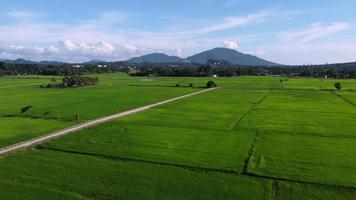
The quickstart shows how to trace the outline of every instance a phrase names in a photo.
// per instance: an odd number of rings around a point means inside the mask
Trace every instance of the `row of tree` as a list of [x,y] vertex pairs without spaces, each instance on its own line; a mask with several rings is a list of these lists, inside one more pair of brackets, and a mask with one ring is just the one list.
[[111,73],[120,70],[110,66],[106,67],[100,67],[97,65],[90,64],[86,65],[82,65],[81,67],[73,67],[73,65],[69,64],[46,65],[40,64],[17,64],[1,63],[0,61],[0,76],[31,75],[45,75],[66,76],[77,75],[94,74]]
[[[18,64],[4,63],[0,62],[0,75],[26,75],[30,74],[45,75],[55,75],[66,76],[92,74],[119,72],[117,71],[129,73],[134,76],[182,76],[200,77],[216,75],[221,76],[263,75],[276,75],[293,76],[316,77],[325,77],[325,76],[337,78],[356,78],[356,63],[331,64],[321,65],[295,66],[275,66],[271,67],[267,66],[243,66],[235,65],[225,61],[218,61],[212,60],[205,65],[190,63],[152,63],[146,62],[138,64],[123,62],[108,62],[96,64],[84,64],[79,67],[73,67],[72,64]],[[105,67],[99,67],[99,64],[107,66]]]
[[46,85],[41,86],[41,87],[46,88],[72,88],[90,86],[99,84],[99,79],[98,77],[82,76],[74,75],[76,76],[68,76],[63,78],[61,83],[55,83],[55,81],[56,80],[52,79],[52,83],[50,83]]
[[218,76],[225,76],[227,77],[232,76],[255,75],[259,76],[272,75],[294,76],[313,77],[322,77],[345,78],[356,78],[356,67],[338,67],[316,66],[306,66],[292,67],[286,66],[264,67],[239,66],[227,67],[219,66],[221,67],[216,67],[205,65],[206,66],[178,67],[157,66],[153,67],[142,67],[138,68],[137,72],[130,75],[135,76],[159,76],[182,77],[201,77],[217,75]]

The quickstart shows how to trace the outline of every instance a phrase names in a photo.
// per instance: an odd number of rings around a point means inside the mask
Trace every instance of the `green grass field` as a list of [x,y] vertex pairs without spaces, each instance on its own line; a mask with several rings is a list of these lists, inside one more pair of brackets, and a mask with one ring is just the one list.
[[[6,199],[256,199],[271,200],[308,199],[313,200],[356,199],[356,92],[356,80],[324,80],[307,78],[255,77],[216,78],[219,89],[181,100],[123,118],[109,122],[58,138],[32,148],[0,157],[0,197]],[[212,78],[153,78],[129,77],[123,74],[99,75],[101,82],[100,86],[77,89],[40,89],[38,85],[48,82],[51,77],[20,77],[0,78],[1,102],[0,112],[2,116],[16,114],[17,117],[0,117],[0,147],[8,145],[75,124],[71,119],[77,113],[85,121],[202,89],[185,87],[192,83],[197,87],[202,86]],[[28,105],[35,106],[28,117],[17,115],[21,107]],[[332,91],[334,82],[342,82],[343,91]],[[44,111],[51,111],[50,119],[44,119]],[[173,87],[177,83],[184,87]]]

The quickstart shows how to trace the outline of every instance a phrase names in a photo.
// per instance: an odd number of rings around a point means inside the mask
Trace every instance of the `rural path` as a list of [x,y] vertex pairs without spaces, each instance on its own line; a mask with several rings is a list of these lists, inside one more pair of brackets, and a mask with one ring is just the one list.
[[162,101],[152,104],[140,107],[108,116],[88,121],[77,125],[60,130],[38,137],[22,142],[6,147],[0,149],[0,156],[8,153],[33,146],[47,141],[54,138],[60,137],[73,132],[86,128],[107,122],[112,120],[117,119],[136,113],[142,112],[146,110],[166,104],[175,101],[185,98],[217,89],[219,88],[211,88],[200,91],[188,94],[170,99]]

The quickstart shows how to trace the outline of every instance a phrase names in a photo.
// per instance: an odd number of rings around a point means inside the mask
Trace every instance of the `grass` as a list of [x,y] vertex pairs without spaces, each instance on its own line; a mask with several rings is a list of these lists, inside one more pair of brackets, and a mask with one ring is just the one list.
[[356,154],[355,139],[322,137],[316,136],[304,136],[281,134],[260,134],[259,139],[255,147],[255,152],[253,161],[249,165],[249,169],[250,173],[258,175],[280,178],[305,182],[311,182],[321,184],[332,185],[346,187],[354,187],[356,184],[356,162],[354,158]]
[[286,133],[296,135],[311,135],[355,138],[356,132],[354,118],[356,114],[356,109],[341,98],[329,92],[297,91],[272,91],[263,102],[256,107],[252,115],[250,115],[242,122],[238,128],[243,129],[258,131],[266,133],[278,133],[282,134]]
[[[210,92],[191,97],[124,118],[79,131],[51,141],[26,151],[13,153],[0,158],[0,196],[5,199],[223,199],[356,199],[356,193],[356,144],[356,126],[355,122],[356,110],[355,80],[348,80],[276,77],[238,77],[213,79],[222,88]],[[197,87],[204,86],[210,78],[194,78],[130,77],[124,74],[100,74],[101,86],[76,89],[40,89],[38,85],[49,81],[51,77],[20,77],[0,78],[0,103],[7,106],[0,107],[0,115],[17,114],[20,108],[29,105],[35,106],[28,115],[38,118],[14,117],[0,117],[0,144],[6,145],[42,134],[49,131],[73,124],[72,119],[75,114],[86,120],[199,90],[188,87],[190,83]],[[332,91],[334,82],[342,82],[343,91]],[[50,120],[43,117],[45,111],[51,111]],[[178,83],[184,87],[171,87]]]
[[277,200],[301,200],[299,199],[308,200],[330,200],[328,199],[337,200],[352,200],[356,198],[356,192],[354,191],[346,190],[342,190],[334,188],[330,188],[322,187],[314,185],[303,184],[283,182],[278,182],[278,186],[279,190],[278,191]]
[[234,93],[229,89],[221,89],[209,93],[203,94],[170,104],[142,113],[112,122],[101,125],[91,129],[87,129],[44,145],[45,148],[49,148],[57,150],[99,155],[117,158],[121,158],[139,160],[182,166],[181,165],[229,171],[241,172],[244,166],[244,161],[247,156],[250,144],[254,138],[254,132],[243,132],[231,130],[236,120],[246,113],[256,100],[262,96],[265,92],[251,92],[241,91]]
[[[73,89],[46,89],[38,87],[41,84],[48,83],[52,77],[30,76],[32,77],[12,77],[0,78],[0,86],[6,86],[1,90],[0,99],[0,104],[5,106],[0,106],[0,126],[0,143],[0,147],[12,144],[62,128],[73,125],[74,116],[78,115],[82,121],[93,119],[153,103],[185,94],[197,91],[200,89],[192,88],[154,87],[143,87],[114,84],[119,81],[109,79],[109,77],[119,79],[130,80],[130,78],[121,74],[115,74],[115,76],[109,75],[105,79],[103,75],[104,84],[97,87],[92,87]],[[25,114],[20,114],[20,109],[26,106],[33,106],[30,112]],[[4,116],[14,116],[12,119]]]
[[10,117],[2,117],[0,120],[0,131],[1,129],[0,138],[0,148],[22,141],[41,135],[41,134],[53,131],[69,126],[73,124],[72,122],[65,122],[53,120],[37,119],[24,118]]
[[43,150],[34,150],[27,152],[9,156],[6,160],[0,160],[0,194],[2,198],[7,199],[235,199],[238,197],[245,199],[267,200],[270,195],[270,181],[266,180],[251,179],[246,177],[237,176],[212,172],[198,172],[186,169],[135,162],[117,161],[81,155],[76,155],[65,153]]

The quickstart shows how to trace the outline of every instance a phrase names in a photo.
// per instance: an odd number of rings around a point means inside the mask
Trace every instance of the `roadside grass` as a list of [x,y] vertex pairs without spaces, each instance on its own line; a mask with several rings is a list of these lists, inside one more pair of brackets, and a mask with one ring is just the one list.
[[121,161],[97,158],[92,156],[87,156],[43,150],[33,150],[26,152],[13,154],[4,159],[0,160],[0,194],[2,198],[7,199],[120,199],[222,199],[240,199],[265,200],[269,199],[271,191],[271,182],[267,180],[262,180],[246,177],[214,172],[200,172],[187,169],[134,162]]
[[22,118],[12,117],[11,118],[7,117],[0,117],[0,148],[19,142],[30,139],[34,137],[39,136],[45,133],[57,130],[75,124],[72,122],[65,122],[53,120],[37,119]]

